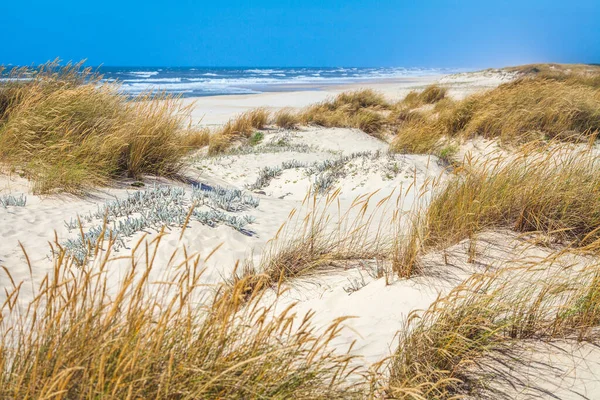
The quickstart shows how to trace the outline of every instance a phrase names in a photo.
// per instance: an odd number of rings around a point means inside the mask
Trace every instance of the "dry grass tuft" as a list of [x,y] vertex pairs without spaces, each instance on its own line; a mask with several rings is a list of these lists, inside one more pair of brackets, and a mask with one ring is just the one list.
[[329,127],[342,127],[357,128],[376,136],[381,133],[386,124],[386,120],[381,111],[389,109],[390,105],[381,94],[369,89],[365,89],[349,92],[344,92],[338,95],[335,99],[310,106],[303,111],[299,116],[301,122],[305,124],[311,124]]
[[426,212],[426,245],[441,246],[455,243],[485,229],[498,228],[509,228],[522,232],[542,232],[566,244],[581,246],[597,246],[600,242],[600,167],[596,154],[591,151],[574,151],[570,148],[553,147],[547,152],[533,151],[518,155],[513,159],[502,158],[477,165],[468,165],[435,196]]
[[0,86],[3,111],[0,121],[0,161],[9,165],[35,182],[34,192],[46,193],[56,190],[75,192],[97,185],[105,185],[122,174],[137,178],[144,174],[174,176],[181,168],[181,160],[187,150],[181,142],[185,134],[186,109],[174,98],[167,96],[145,94],[131,100],[121,93],[117,85],[99,82],[99,77],[79,64],[60,67],[54,62],[35,69],[20,69],[13,72],[13,78],[27,77],[29,80],[13,80]]
[[421,92],[411,91],[402,101],[404,104],[414,108],[429,104],[434,104],[446,98],[447,92],[447,88],[438,86],[437,84],[433,84],[428,86]]
[[354,91],[340,93],[334,100],[332,104],[334,108],[347,107],[353,111],[357,111],[360,109],[371,107],[385,109],[389,108],[389,104],[381,93],[379,93],[371,89],[363,89]]
[[340,188],[321,199],[314,193],[308,193],[303,203],[304,212],[292,211],[288,220],[279,230],[276,236],[270,242],[261,258],[260,265],[256,266],[251,261],[247,262],[240,276],[246,277],[251,287],[263,289],[276,287],[292,278],[313,276],[338,268],[342,265],[355,265],[362,260],[385,262],[389,260],[393,245],[393,236],[397,231],[401,216],[399,212],[389,207],[398,207],[402,200],[394,197],[392,192],[374,205],[372,198],[377,192],[357,197],[348,209],[343,212],[339,209],[338,201]]
[[[555,338],[590,341],[597,344],[599,338],[597,327],[600,323],[600,265],[594,264],[581,269],[554,265],[558,257],[554,256],[531,267],[510,268],[486,274],[476,275],[452,291],[448,296],[437,301],[422,315],[414,313],[409,317],[406,326],[400,333],[400,345],[389,365],[388,395],[395,398],[460,398],[467,395],[479,397],[487,394],[494,398],[502,398],[503,392],[490,393],[489,383],[503,377],[498,375],[498,365],[513,364],[519,361],[510,352],[517,345],[527,343],[522,340],[549,341]],[[520,385],[518,376],[510,381],[512,385]]]
[[[21,284],[7,289],[7,300],[2,306],[0,321],[0,398],[199,398],[210,399],[283,398],[320,399],[363,398],[358,383],[348,383],[348,377],[356,372],[350,365],[353,358],[347,354],[335,355],[328,344],[339,335],[344,318],[339,318],[319,332],[312,324],[312,314],[297,316],[291,306],[275,313],[274,306],[261,305],[259,295],[251,294],[249,303],[236,302],[238,292],[248,286],[240,282],[232,288],[234,296],[212,295],[201,282],[200,256],[187,256],[182,263],[165,268],[155,260],[162,233],[153,243],[136,245],[129,259],[130,267],[121,273],[122,278],[116,286],[108,282],[112,259],[110,243],[104,253],[96,253],[93,266],[75,267],[73,261],[61,249],[56,256],[53,272],[43,280],[33,299],[20,305]],[[173,274],[157,282],[151,277],[157,267]]]
[[589,64],[529,64],[520,66],[506,68],[507,71],[517,73],[521,76],[556,80],[591,86],[596,88],[600,88],[600,66]]
[[369,134],[376,136],[382,131],[386,121],[386,118],[380,113],[367,109],[360,109],[355,114],[352,119],[351,125]]
[[275,114],[274,119],[274,124],[279,127],[285,129],[295,129],[300,122],[299,116],[292,110],[288,108],[283,108],[285,109],[280,110]]
[[406,97],[401,101],[394,106],[397,108],[410,108],[414,109],[428,104],[434,104],[446,98],[447,92],[447,88],[440,86],[436,84],[433,84],[426,87],[420,92],[416,91],[412,91],[408,93]]
[[503,142],[514,144],[556,138],[563,141],[583,141],[600,131],[600,90],[572,80],[558,80],[535,78],[525,78],[513,82],[507,83],[487,92],[473,95],[461,101],[441,100],[425,118],[412,120],[400,126],[398,134],[391,147],[400,151],[419,152],[435,152],[438,140],[445,138],[469,138],[475,136],[498,139]]
[[203,129],[191,130],[182,138],[182,145],[187,148],[192,149],[196,149],[204,147],[209,145],[210,139],[210,130],[207,128]]
[[218,154],[224,151],[233,143],[237,140],[249,138],[256,129],[264,129],[268,122],[269,116],[269,112],[262,108],[258,108],[246,112],[240,115],[236,118],[227,122],[220,130],[212,135],[209,141],[209,154]]
[[[509,229],[519,232],[540,234],[555,243],[596,253],[600,250],[600,165],[594,148],[583,149],[555,142],[540,148],[539,144],[522,148],[518,153],[479,160],[468,159],[454,169],[455,175],[448,181],[434,180],[426,183],[418,190],[422,194],[414,206],[408,228],[408,234],[398,238],[394,249],[393,270],[401,277],[409,277],[420,272],[419,258],[423,253],[433,248],[444,248],[476,235],[484,230]],[[442,152],[449,152],[448,157],[452,158],[453,145],[442,148]]]

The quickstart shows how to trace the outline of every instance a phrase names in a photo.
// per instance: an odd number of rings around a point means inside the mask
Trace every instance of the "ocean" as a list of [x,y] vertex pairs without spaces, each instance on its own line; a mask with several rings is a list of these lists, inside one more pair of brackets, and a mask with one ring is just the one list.
[[194,97],[233,94],[251,94],[289,89],[290,85],[302,84],[307,85],[331,85],[349,83],[355,83],[391,78],[444,74],[460,72],[465,70],[434,68],[252,68],[208,68],[200,67],[194,68],[172,67],[141,68],[119,67],[100,67],[99,72],[103,75],[105,80],[121,82],[123,91],[133,95],[147,91],[162,91],[187,97]]

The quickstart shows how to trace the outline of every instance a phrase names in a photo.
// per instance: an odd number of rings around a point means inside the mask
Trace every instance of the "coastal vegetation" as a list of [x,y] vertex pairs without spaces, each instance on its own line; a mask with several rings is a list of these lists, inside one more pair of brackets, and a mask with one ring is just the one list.
[[312,313],[297,317],[293,307],[278,311],[272,306],[261,304],[261,294],[245,293],[250,298],[248,305],[234,301],[247,286],[242,280],[232,288],[234,296],[226,297],[207,291],[200,281],[203,269],[199,255],[191,255],[172,267],[177,272],[157,283],[149,279],[155,269],[169,270],[154,260],[164,231],[148,245],[138,243],[127,257],[131,260],[119,284],[112,287],[109,280],[113,241],[101,249],[96,245],[93,264],[81,266],[57,244],[53,270],[44,280],[29,303],[20,304],[21,286],[6,287],[8,296],[1,309],[0,326],[0,397],[5,398],[229,398],[237,399],[258,398],[340,399],[359,398],[362,388],[346,378],[356,371],[351,355],[334,353],[329,345],[340,333],[344,319],[340,318],[319,332],[314,325]]
[[269,112],[261,108],[257,108],[246,112],[235,118],[230,120],[219,130],[210,136],[208,150],[209,154],[218,154],[224,151],[233,144],[236,140],[249,139],[256,129],[263,129],[267,124],[269,117]]
[[531,266],[506,268],[475,275],[457,287],[447,296],[438,300],[422,314],[416,312],[409,316],[405,327],[400,331],[399,346],[387,367],[389,376],[385,392],[389,397],[401,399],[510,398],[529,389],[535,398],[546,394],[544,373],[540,373],[532,383],[527,380],[527,369],[534,365],[544,371],[553,367],[538,363],[527,352],[568,352],[569,346],[583,343],[599,344],[598,329],[600,322],[600,293],[599,286],[600,266],[595,262],[580,268],[561,265],[559,255],[554,255]]
[[98,185],[106,185],[115,179],[123,176],[138,178],[145,174],[175,177],[182,166],[182,157],[194,146],[205,143],[206,132],[194,132],[185,125],[186,111],[176,98],[160,94],[144,93],[132,99],[120,92],[117,84],[101,82],[99,75],[79,64],[60,66],[54,62],[35,68],[22,68],[11,71],[11,78],[0,85],[0,162],[15,172],[33,181],[35,193],[46,193],[58,190],[78,193]]
[[578,78],[561,80],[538,77],[524,77],[485,92],[474,94],[462,100],[454,101],[450,100],[441,102],[431,110],[421,112],[421,117],[407,119],[406,123],[399,126],[391,145],[393,149],[400,152],[435,153],[446,142],[454,140],[458,142],[475,137],[494,138],[505,144],[516,144],[541,140],[557,139],[562,141],[579,142],[594,140],[600,128],[600,89],[582,83]]

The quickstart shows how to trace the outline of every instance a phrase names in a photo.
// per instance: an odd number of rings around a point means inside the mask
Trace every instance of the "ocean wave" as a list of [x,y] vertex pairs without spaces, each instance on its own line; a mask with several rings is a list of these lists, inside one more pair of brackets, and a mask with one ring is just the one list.
[[266,69],[249,69],[242,71],[246,73],[251,73],[265,75],[273,74],[278,73],[282,73],[286,72],[282,70]]
[[126,73],[134,76],[144,77],[142,78],[148,78],[155,75],[157,75],[160,73],[157,71],[130,71]]
[[122,85],[122,90],[128,93],[136,94],[139,93],[153,91],[164,91],[170,93],[188,93],[211,94],[253,94],[260,93],[260,91],[251,89],[225,85],[207,85],[203,82],[195,82],[197,83],[188,82],[190,83],[168,84],[135,83],[126,84]]
[[183,78],[150,78],[146,79],[125,79],[121,81],[124,83],[135,83],[139,82],[154,83],[174,83],[181,82]]
[[313,68],[302,67],[290,68],[212,68],[166,68],[162,71],[156,70],[112,70],[105,74],[106,82],[117,78],[123,86],[123,90],[132,93],[137,93],[150,90],[158,90],[195,96],[225,94],[243,94],[258,93],[276,85],[297,84],[339,84],[371,81],[392,78],[408,77],[459,72],[455,70],[434,68],[407,68],[401,67],[391,68],[359,68],[353,67]]

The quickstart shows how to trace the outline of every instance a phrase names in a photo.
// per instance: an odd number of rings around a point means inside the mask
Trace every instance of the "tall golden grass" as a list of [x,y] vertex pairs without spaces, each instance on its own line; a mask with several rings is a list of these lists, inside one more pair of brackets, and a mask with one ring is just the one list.
[[93,186],[107,184],[114,179],[124,175],[137,178],[144,174],[171,176],[177,174],[181,167],[181,161],[188,149],[182,141],[189,133],[185,123],[187,111],[176,98],[163,95],[144,94],[131,99],[119,91],[118,84],[100,82],[99,76],[77,64],[60,67],[57,63],[50,63],[35,69],[22,68],[12,72],[14,79],[0,86],[0,101],[3,109],[0,121],[0,161],[14,170],[34,181],[34,192],[46,193],[56,190],[79,192]]
[[600,88],[600,66],[591,64],[558,64],[553,63],[549,64],[531,64],[505,68],[505,70],[519,74],[519,76],[533,77],[556,80],[582,84],[598,88]]
[[426,86],[421,92],[416,91],[412,91],[408,93],[406,97],[401,101],[396,106],[400,105],[407,106],[414,108],[419,107],[423,105],[436,103],[446,98],[447,92],[447,88],[440,86],[436,84]]
[[262,108],[257,108],[246,112],[233,119],[229,120],[222,128],[211,136],[209,142],[209,154],[217,154],[221,153],[231,146],[237,140],[249,138],[257,129],[264,129],[268,122],[270,113],[266,110]]
[[[539,262],[514,268],[504,268],[491,272],[474,276],[456,288],[447,296],[437,301],[424,313],[413,312],[400,332],[400,345],[389,364],[389,379],[387,391],[390,397],[406,399],[437,398],[446,399],[473,396],[477,398],[502,398],[503,392],[494,393],[488,383],[501,377],[498,366],[507,363],[513,367],[521,361],[511,352],[515,347],[560,339],[598,343],[598,327],[600,320],[600,265],[593,263],[584,267],[563,265],[558,254]],[[510,384],[517,387],[520,383],[518,367]],[[521,360],[527,367],[529,360]]]
[[600,245],[600,166],[597,156],[593,150],[575,150],[567,146],[551,146],[548,151],[535,150],[472,165],[467,164],[434,198],[425,213],[426,236],[425,244],[435,246],[442,246],[457,242],[483,230],[497,228],[509,228],[522,232],[539,232],[552,237],[566,245],[589,246]]
[[403,200],[402,193],[397,194],[393,191],[376,202],[373,198],[378,192],[357,196],[347,208],[342,210],[340,206],[340,197],[341,189],[337,189],[324,197],[319,197],[313,191],[307,194],[300,209],[292,210],[287,221],[280,228],[276,234],[267,244],[257,265],[250,258],[241,270],[234,274],[234,283],[244,278],[249,286],[248,290],[262,290],[270,288],[279,288],[297,278],[308,278],[347,267],[360,265],[360,261],[377,262],[382,277],[391,278],[389,267],[398,229],[402,222],[403,215],[401,211]]
[[487,92],[473,95],[461,101],[442,101],[423,118],[414,119],[403,125],[399,126],[397,134],[392,144],[392,148],[398,151],[419,152],[435,152],[443,141],[450,138],[464,139],[476,136],[498,139],[506,143],[521,143],[538,140],[546,140],[555,138],[565,141],[585,141],[600,130],[600,90],[577,81],[534,78],[524,78],[500,86]]
[[595,148],[562,143],[554,141],[549,144],[536,143],[524,146],[514,153],[499,153],[478,158],[468,158],[454,168],[453,175],[448,179],[428,181],[418,190],[421,194],[409,218],[405,219],[409,233],[398,240],[395,252],[393,269],[400,277],[409,277],[420,271],[419,256],[432,249],[442,249],[487,230],[505,229],[534,234],[548,242],[571,248],[576,248],[595,253],[600,249],[600,177],[600,166]]
[[305,124],[313,124],[328,127],[351,127],[360,129],[369,134],[377,135],[381,133],[386,121],[382,111],[390,108],[390,104],[386,100],[383,95],[371,89],[364,89],[341,93],[332,100],[327,101],[310,106],[301,112],[299,117],[301,122]]
[[277,126],[284,129],[295,129],[300,122],[298,115],[292,110],[288,108],[284,108],[275,113],[273,123]]
[[[361,374],[352,383],[348,378],[356,373],[351,355],[333,353],[329,344],[339,333],[344,319],[340,318],[318,331],[312,323],[312,314],[296,315],[292,306],[275,312],[274,305],[263,302],[259,293],[252,293],[248,302],[242,303],[235,300],[240,296],[223,296],[208,290],[201,280],[203,267],[199,256],[185,253],[184,261],[175,264],[176,255],[164,266],[156,257],[163,233],[152,241],[140,241],[128,256],[113,257],[111,242],[105,243],[104,251],[96,250],[92,264],[79,266],[57,245],[53,270],[41,282],[31,299],[21,299],[23,286],[9,277],[12,265],[2,270],[15,285],[5,288],[7,296],[0,314],[0,398],[83,398],[87,399],[108,398],[172,398],[235,399],[260,398],[337,399],[362,397]],[[124,261],[130,266],[122,271],[118,283],[111,283],[109,276],[116,260]],[[172,272],[157,282],[153,277],[156,269]],[[234,294],[247,287],[242,281],[232,288]]]
[[[274,114],[271,122],[282,129],[294,129],[300,124],[308,125],[313,124],[328,127],[343,127],[358,128],[371,135],[378,136],[383,133],[387,125],[387,121],[383,112],[391,107],[382,94],[370,89],[365,89],[340,93],[334,99],[310,106],[298,112],[288,109],[282,109]],[[223,152],[236,142],[248,138],[257,129],[264,129],[269,121],[270,113],[262,108],[250,110],[227,122],[223,127],[210,137],[209,146],[209,154],[218,154]]]

